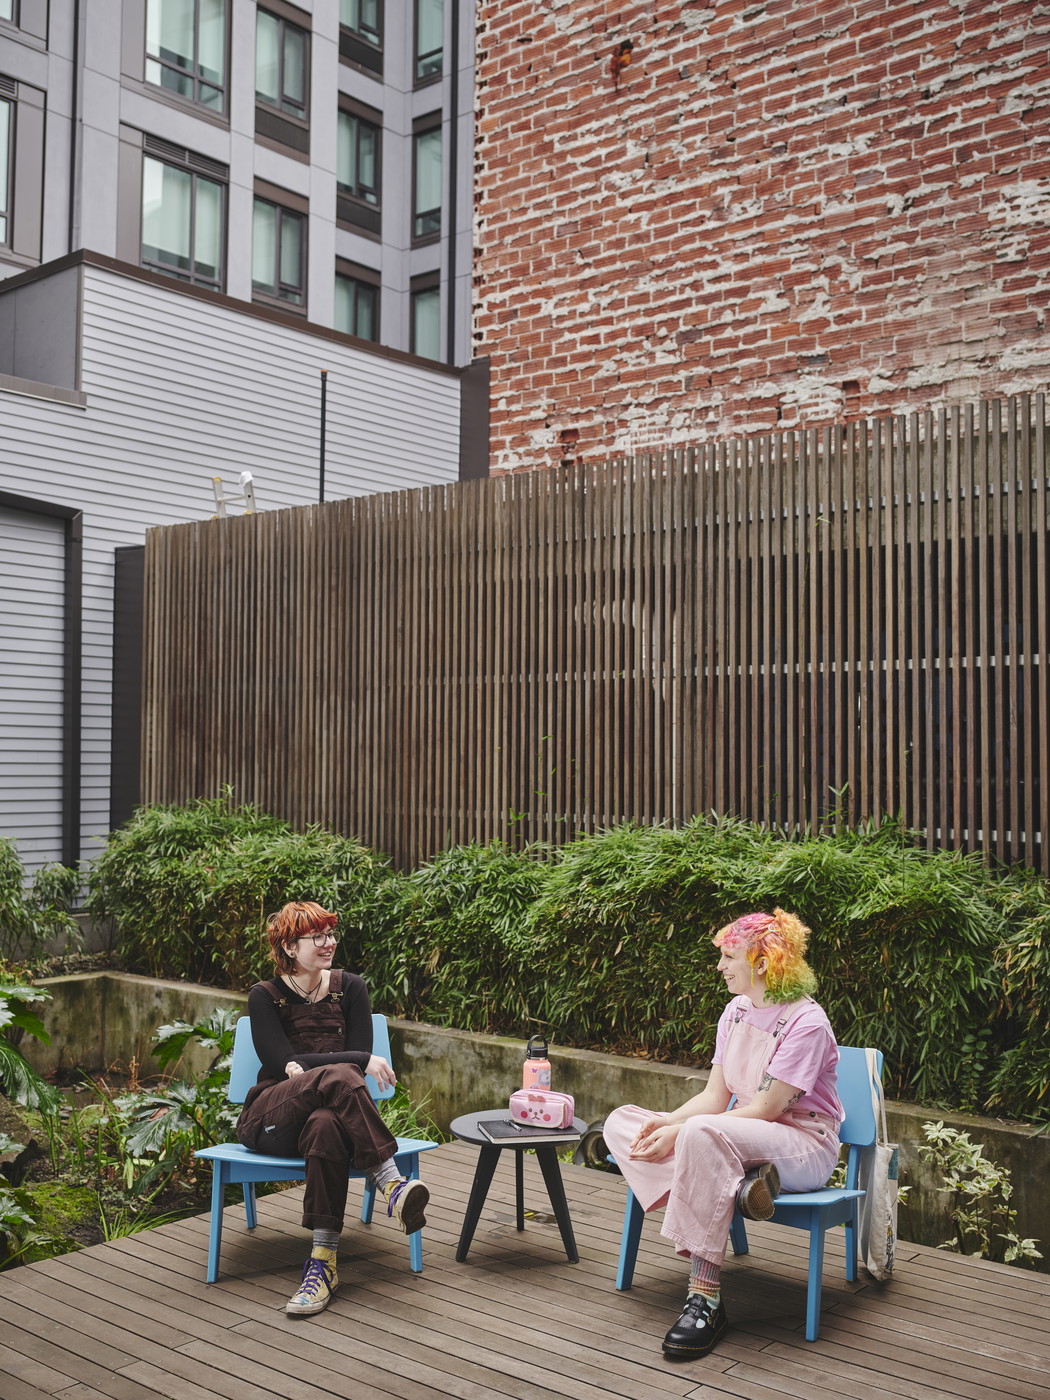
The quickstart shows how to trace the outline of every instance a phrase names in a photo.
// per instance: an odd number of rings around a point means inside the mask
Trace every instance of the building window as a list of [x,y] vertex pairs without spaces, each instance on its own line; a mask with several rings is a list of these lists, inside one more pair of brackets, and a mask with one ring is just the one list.
[[442,171],[442,133],[440,124],[414,132],[413,141],[413,241],[421,241],[436,237],[441,231]]
[[[39,262],[42,249],[44,138],[46,94],[42,90],[0,74],[0,245],[5,261]],[[15,11],[24,19],[25,11]]]
[[8,245],[11,241],[11,206],[13,127],[13,104],[0,98],[0,245]]
[[381,77],[383,70],[383,0],[340,0],[340,19],[339,52],[341,58],[375,76]]
[[439,76],[442,70],[443,52],[444,9],[443,0],[415,0],[415,64],[414,77],[417,85]]
[[382,0],[340,0],[340,24],[353,32],[358,36],[378,48],[382,47]]
[[257,12],[256,51],[256,99],[306,121],[308,109],[308,32],[286,20],[261,9]]
[[441,316],[440,287],[435,278],[419,279],[433,284],[413,287],[411,294],[410,350],[414,353],[435,360],[440,359],[440,322]]
[[252,277],[253,293],[260,299],[271,299],[296,306],[304,305],[305,283],[305,217],[297,212],[257,197],[254,202]]
[[340,191],[376,207],[380,201],[380,132],[379,127],[350,112],[341,110],[338,115],[337,164],[337,183]]
[[379,341],[379,300],[380,288],[377,280],[364,280],[359,276],[337,273],[335,291],[335,329],[371,341]]
[[0,20],[6,20],[16,24],[15,0],[0,0]]
[[225,0],[147,0],[145,77],[149,81],[218,113],[225,107],[226,33]]
[[142,244],[141,258],[143,265],[185,281],[222,290],[225,207],[225,186],[188,169],[183,169],[144,155],[143,162]]

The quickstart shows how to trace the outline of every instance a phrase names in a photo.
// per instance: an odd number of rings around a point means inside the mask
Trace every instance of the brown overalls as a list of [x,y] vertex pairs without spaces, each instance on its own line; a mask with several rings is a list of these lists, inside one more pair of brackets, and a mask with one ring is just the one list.
[[[290,1078],[263,1080],[249,1090],[236,1129],[238,1140],[249,1150],[277,1156],[303,1156],[307,1167],[302,1223],[305,1228],[338,1230],[342,1228],[351,1164],[357,1171],[372,1172],[396,1152],[396,1142],[379,1115],[360,1067],[344,1063],[312,1068]],[[346,1022],[339,1004],[343,980],[340,972],[338,985],[319,1003],[293,1004],[286,1000],[284,985],[278,979],[266,984],[274,998],[282,1026],[295,1052],[303,1054],[336,1053],[345,1051]]]

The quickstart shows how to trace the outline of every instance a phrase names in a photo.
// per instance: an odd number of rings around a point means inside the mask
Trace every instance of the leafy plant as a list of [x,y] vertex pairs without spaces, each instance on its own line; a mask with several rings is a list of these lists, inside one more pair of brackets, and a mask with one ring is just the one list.
[[157,1090],[125,1095],[116,1100],[115,1134],[122,1154],[121,1172],[126,1190],[136,1195],[146,1194],[175,1175],[192,1175],[194,1151],[230,1136],[239,1110],[228,1102],[226,1094],[237,1010],[219,1007],[195,1026],[182,1021],[160,1027],[154,1036],[155,1056],[164,1067],[178,1060],[191,1040],[216,1052],[207,1071],[197,1078],[172,1082]]
[[919,1155],[939,1171],[945,1183],[937,1189],[949,1195],[949,1215],[954,1227],[954,1237],[939,1246],[958,1252],[1008,1263],[1017,1262],[1032,1264],[1042,1257],[1035,1239],[1019,1237],[1016,1231],[1017,1212],[1008,1205],[1013,1191],[1009,1170],[985,1158],[982,1144],[973,1144],[968,1133],[947,1127],[941,1121],[922,1124],[926,1143],[918,1148]]
[[485,1030],[523,1025],[529,1013],[523,986],[533,978],[524,956],[529,943],[525,935],[530,909],[543,887],[542,852],[534,848],[515,853],[498,844],[470,845],[449,849],[401,883],[396,917],[383,922],[393,936],[370,943],[364,951],[363,968],[374,1002],[400,1014],[423,1017],[438,1024]]
[[77,871],[57,864],[43,866],[28,882],[14,842],[0,836],[0,959],[33,958],[53,939],[62,939],[64,946],[80,946],[80,928],[69,912],[80,890],[80,876]]
[[23,1054],[9,1038],[12,1032],[27,1033],[46,1044],[51,1040],[39,1018],[28,1008],[32,1003],[50,999],[50,994],[41,989],[17,984],[0,984],[0,1077],[0,1088],[7,1097],[30,1108],[55,1109],[60,1101],[60,1095],[31,1067]]
[[76,1246],[68,1237],[58,1236],[42,1228],[40,1223],[41,1207],[26,1187],[0,1187],[0,1269],[6,1269],[16,1263],[30,1250],[40,1250],[52,1253],[62,1253]]
[[233,1048],[236,1024],[242,1013],[236,1008],[217,1008],[196,1024],[179,1021],[159,1027],[154,1034],[154,1057],[163,1068],[178,1061],[191,1041],[195,1041],[203,1048],[217,1051],[205,1076],[209,1082],[222,1080],[223,1085],[229,1069]]

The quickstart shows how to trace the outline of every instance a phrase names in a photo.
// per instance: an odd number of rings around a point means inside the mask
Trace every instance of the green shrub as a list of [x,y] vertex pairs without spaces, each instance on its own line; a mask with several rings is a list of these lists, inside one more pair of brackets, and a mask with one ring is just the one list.
[[895,824],[871,831],[839,834],[783,846],[755,892],[758,909],[780,904],[798,914],[812,930],[811,961],[819,977],[821,1000],[842,1043],[878,1046],[886,1054],[888,1092],[973,1109],[980,1098],[989,1063],[976,1061],[981,1040],[973,1040],[969,1057],[962,1053],[965,1036],[989,1028],[995,986],[994,956],[1004,926],[999,910],[987,897],[988,873],[976,858],[918,848]]
[[709,939],[724,923],[746,911],[783,906],[798,914],[813,932],[809,955],[820,980],[820,997],[843,1043],[878,1044],[886,1054],[895,1091],[934,1100],[979,1098],[972,1063],[958,1054],[966,1031],[987,1028],[995,984],[993,961],[1003,922],[998,910],[979,894],[985,873],[975,860],[916,849],[896,826],[790,842],[747,823],[696,821],[679,830],[622,826],[565,847],[533,912],[534,962],[547,970],[540,992],[543,1018],[559,1033],[587,1044],[605,1041],[684,1061],[709,1058],[725,995]]
[[555,1037],[589,1045],[612,1045],[690,1061],[708,1056],[713,1048],[715,1023],[725,1001],[724,985],[713,969],[717,960],[709,938],[727,919],[751,906],[746,899],[727,903],[722,876],[733,870],[737,882],[776,842],[768,833],[740,822],[695,821],[680,829],[624,825],[573,842],[556,853],[540,897],[531,912],[528,962],[533,970],[531,990],[535,1014]]
[[272,817],[222,799],[181,808],[146,808],[111,838],[91,877],[91,911],[118,917],[128,964],[158,974],[240,986],[270,969],[258,948],[263,915],[290,898],[315,898],[340,913],[341,963],[364,972],[377,1009],[446,1025],[518,1035],[540,1030],[555,1042],[639,1053],[677,1062],[708,1063],[725,994],[710,936],[742,912],[781,906],[797,914],[813,930],[809,956],[820,982],[819,995],[842,1044],[875,1044],[885,1052],[887,1091],[932,1105],[1050,1118],[1050,901],[1046,883],[1028,872],[991,870],[977,857],[927,850],[895,821],[793,840],[742,820],[697,818],[680,828],[626,824],[553,848],[513,852],[499,844],[452,847],[404,878],[360,844],[314,828],[298,835]]
[[388,863],[354,840],[313,827],[301,833],[250,805],[236,806],[225,796],[180,807],[158,806],[139,809],[130,821],[110,835],[89,876],[88,912],[97,919],[113,918],[119,927],[121,960],[132,970],[224,986],[243,986],[271,973],[272,968],[261,941],[266,915],[290,900],[314,899],[340,916],[341,959],[354,966],[389,904],[379,888],[392,878]]
[[529,1012],[525,991],[536,975],[524,957],[529,911],[542,888],[545,875],[540,851],[511,852],[499,844],[456,846],[419,868],[399,886],[397,907],[380,922],[388,937],[375,939],[366,949],[362,968],[375,1004],[391,1012],[467,1029],[516,1032],[524,1026]]
[[0,835],[0,960],[31,959],[41,952],[47,943],[57,938],[67,946],[79,946],[80,929],[70,912],[80,889],[80,876],[77,871],[58,864],[44,865],[28,882],[15,843]]
[[1014,872],[998,889],[1008,927],[996,951],[997,1062],[992,1075],[988,1105],[999,1112],[1017,1112],[1030,1116],[1050,1117],[1050,987],[1050,904],[1045,883],[1026,872]]

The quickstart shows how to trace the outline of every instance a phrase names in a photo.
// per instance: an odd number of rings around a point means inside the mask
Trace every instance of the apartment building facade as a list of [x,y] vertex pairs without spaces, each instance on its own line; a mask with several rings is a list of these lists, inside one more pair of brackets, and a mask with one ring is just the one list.
[[0,0],[0,279],[82,248],[385,346],[462,366],[470,357],[471,152],[473,135],[473,5],[460,0],[113,0]]
[[281,528],[277,513],[356,495],[396,491],[486,474],[487,378],[469,359],[472,6],[456,0],[14,0],[0,0],[0,835],[13,838],[27,868],[95,856],[99,841],[137,802],[142,550],[150,528],[214,516],[213,482],[236,496],[240,474],[252,473],[260,529]]

